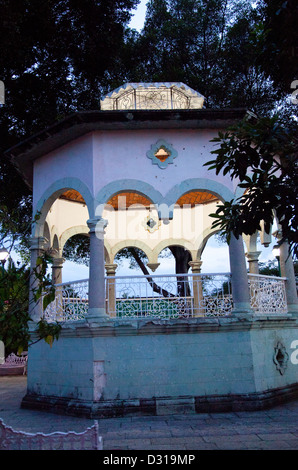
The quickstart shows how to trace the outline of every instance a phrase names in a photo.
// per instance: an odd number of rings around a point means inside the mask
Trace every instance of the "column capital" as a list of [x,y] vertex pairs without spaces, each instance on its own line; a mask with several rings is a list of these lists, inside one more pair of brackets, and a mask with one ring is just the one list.
[[197,261],[191,261],[188,263],[189,265],[192,269],[192,273],[199,273],[201,272],[201,268],[203,261],[199,260],[195,260]]
[[30,240],[30,249],[33,250],[45,250],[45,248],[48,242],[48,239],[45,237],[30,237],[29,242]]
[[104,234],[105,234],[104,230],[108,224],[108,221],[100,216],[99,216],[92,219],[88,219],[87,222],[88,228],[89,226],[90,233],[95,233],[98,238],[103,238]]
[[118,266],[117,264],[105,264],[105,268],[106,270],[107,276],[115,276],[116,270]]
[[65,258],[61,257],[53,257],[52,266],[54,268],[62,268],[64,261],[65,263]]
[[258,261],[258,259],[261,253],[261,251],[255,251],[253,252],[249,252],[245,253],[245,255],[248,260],[248,262],[254,261]]

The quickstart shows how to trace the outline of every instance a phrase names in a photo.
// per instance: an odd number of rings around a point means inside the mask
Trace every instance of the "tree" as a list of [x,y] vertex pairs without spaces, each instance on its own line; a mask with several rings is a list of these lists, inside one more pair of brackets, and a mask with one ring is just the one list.
[[258,35],[260,47],[259,52],[258,61],[265,73],[273,79],[275,86],[279,88],[284,92],[291,93],[291,83],[298,78],[298,64],[297,27],[298,5],[296,0],[263,0],[259,2],[259,10],[261,14],[261,20],[259,24]]
[[276,115],[272,117],[258,118],[246,118],[212,140],[218,147],[212,152],[217,158],[206,163],[210,170],[215,170],[217,175],[222,172],[240,180],[239,186],[244,193],[237,198],[220,205],[213,216],[215,220],[212,227],[222,229],[226,233],[228,241],[231,233],[238,238],[242,233],[251,235],[261,228],[259,223],[264,220],[266,233],[268,233],[276,215],[282,231],[282,238],[279,243],[288,242],[293,255],[297,258],[298,248],[297,222],[298,218],[297,204],[298,189],[298,142],[297,135],[298,125],[296,121],[284,122]]
[[7,356],[12,352],[16,352],[21,349],[26,349],[30,339],[27,323],[30,319],[28,312],[29,308],[29,271],[25,266],[19,267],[15,266],[11,259],[9,262],[7,270],[1,270],[0,279],[0,339],[4,342]]
[[272,109],[278,96],[275,88],[257,61],[259,51],[257,30],[262,16],[259,10],[252,6],[252,2],[237,0],[169,0],[151,0],[148,4],[144,27],[141,33],[129,38],[129,42],[133,56],[130,62],[125,59],[129,67],[123,66],[129,81],[171,81],[184,82],[204,95],[206,107],[248,107],[258,112],[265,110]]
[[110,75],[114,73],[119,64],[117,60],[123,46],[126,29],[132,12],[140,0],[117,0],[110,2],[99,0],[87,0],[83,2],[76,0],[0,0],[1,21],[0,26],[0,40],[1,46],[0,63],[1,79],[5,85],[5,105],[0,105],[0,200],[14,216],[15,225],[25,218],[29,221],[32,211],[31,192],[13,166],[4,156],[4,151],[15,144],[77,110],[99,108],[99,101],[103,93],[107,91],[110,85]]
[[[32,343],[29,330],[28,323],[31,319],[29,313],[30,308],[29,293],[30,270],[27,264],[19,262],[15,265],[10,256],[7,269],[2,268],[0,275],[0,340],[4,342],[7,355],[11,352],[20,352],[29,347]],[[55,294],[55,290],[47,273],[48,264],[51,260],[46,252],[42,257],[38,258],[36,267],[34,270],[35,274],[39,281],[39,287],[33,290],[33,301],[42,299],[44,309],[54,298]],[[7,213],[5,223],[0,226],[0,246],[7,245],[9,255],[15,247],[18,241],[18,237],[14,237],[15,224],[10,219]],[[43,339],[50,344],[59,336],[61,325],[56,323],[48,324],[42,317],[37,325],[37,339],[35,342]]]

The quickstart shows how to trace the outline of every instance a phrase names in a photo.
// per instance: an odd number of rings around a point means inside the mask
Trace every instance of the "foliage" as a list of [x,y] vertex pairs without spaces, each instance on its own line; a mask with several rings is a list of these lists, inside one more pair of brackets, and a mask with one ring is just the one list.
[[298,67],[297,28],[298,4],[296,0],[263,0],[259,2],[260,19],[258,40],[260,45],[259,49],[258,62],[264,71],[274,82],[275,86],[287,93],[291,92],[290,88],[291,82],[298,78]]
[[64,246],[63,251],[63,257],[68,260],[87,266],[89,266],[90,256],[90,241],[88,236],[80,234],[72,236],[68,239]]
[[239,180],[239,186],[243,192],[241,196],[218,206],[216,213],[211,216],[215,218],[213,227],[224,231],[229,239],[231,232],[238,238],[242,233],[251,235],[260,229],[260,222],[264,221],[267,234],[273,222],[275,215],[280,225],[283,236],[280,242],[288,241],[292,252],[296,258],[298,253],[297,236],[297,192],[298,184],[297,161],[297,122],[283,123],[276,114],[272,117],[256,119],[245,119],[225,132],[220,132],[217,137],[212,140],[218,147],[211,152],[216,156],[215,160],[206,163],[210,170],[215,170],[217,175],[221,172]]
[[[0,41],[1,45],[0,64],[0,79],[5,85],[5,105],[0,107],[0,200],[7,208],[11,218],[17,226],[21,221],[30,219],[32,212],[32,201],[31,192],[16,169],[4,155],[4,151],[22,140],[62,119],[67,115],[79,110],[98,109],[101,96],[108,91],[111,82],[110,78],[119,67],[118,56],[124,46],[125,31],[133,10],[140,0],[116,0],[112,2],[106,2],[102,0],[87,0],[83,2],[76,0],[0,0],[1,21],[0,26]],[[3,219],[0,213],[0,225]]]
[[[13,352],[20,354],[23,350],[27,350],[32,343],[28,324],[31,320],[29,313],[30,309],[29,291],[30,273],[30,269],[24,264],[18,266],[9,258],[8,269],[2,269],[0,279],[0,339],[5,343],[6,354]],[[34,290],[34,301],[38,301],[42,297],[44,310],[50,302],[54,299],[55,293],[55,289],[46,273],[50,259],[46,253],[43,257],[38,258],[37,265],[34,270],[36,278],[39,280],[39,287]],[[38,341],[43,339],[51,345],[55,339],[58,339],[61,325],[57,323],[48,324],[43,318],[38,322],[37,329]]]
[[10,259],[7,270],[1,269],[0,286],[0,339],[4,342],[7,354],[27,349],[27,345],[30,338],[27,325],[30,319],[28,314],[29,306],[29,270],[25,266],[17,267]]
[[267,262],[259,262],[259,274],[263,275],[272,276],[280,276],[280,274],[279,267],[277,266],[275,261],[270,260]]
[[53,323],[49,323],[43,318],[41,318],[37,324],[37,328],[36,331],[39,337],[38,342],[42,339],[51,346],[53,345],[54,339],[58,340],[62,326],[62,325],[57,322]]
[[[20,220],[18,224],[14,220],[7,211],[6,205],[0,207],[0,213],[2,222],[0,226],[0,247],[6,246],[9,256],[8,265],[7,269],[2,268],[0,278],[0,339],[4,342],[7,355],[11,352],[19,353],[23,350],[27,349],[31,342],[28,323],[31,319],[29,315],[30,307],[29,293],[30,271],[28,263],[19,261],[15,264],[12,259],[12,254],[14,258],[22,246],[22,240],[26,244],[28,244],[31,222],[28,224],[27,220]],[[36,267],[34,267],[33,272],[39,283],[39,287],[33,290],[33,297],[32,301],[37,301],[42,297],[44,310],[54,298],[55,290],[47,271],[49,263],[52,261],[48,253],[43,253],[45,254],[37,259]],[[61,327],[55,324],[42,324],[42,330],[39,324],[37,331],[38,337],[38,341],[44,339],[48,342],[52,342],[57,336]],[[35,220],[38,220],[39,214],[37,214]]]
[[143,31],[129,38],[129,46],[131,50],[131,61],[125,60],[121,69],[125,69],[129,81],[176,81],[185,83],[205,95],[205,107],[248,107],[257,112],[265,112],[274,107],[274,103],[280,96],[257,60],[260,51],[259,36],[260,23],[263,17],[263,11],[252,6],[252,2],[237,0],[150,0],[147,5],[147,12]]

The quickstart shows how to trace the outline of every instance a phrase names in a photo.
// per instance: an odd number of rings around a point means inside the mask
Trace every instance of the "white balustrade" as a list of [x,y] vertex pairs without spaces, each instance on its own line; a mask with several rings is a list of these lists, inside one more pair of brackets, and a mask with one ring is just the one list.
[[83,280],[59,284],[56,285],[56,291],[55,300],[49,304],[44,313],[45,319],[50,322],[56,321],[60,321],[62,322],[84,320],[88,312],[88,293],[89,283],[88,279]]
[[[124,319],[151,317],[162,319],[179,318],[228,316],[232,314],[233,302],[231,288],[231,275],[226,273],[197,274],[133,276],[106,276],[106,311],[111,318],[116,317]],[[87,279],[85,280],[60,284],[56,286],[56,298],[45,310],[44,315],[47,321],[58,321],[62,322],[84,320],[88,312],[88,292],[89,284]],[[256,315],[271,315],[287,313],[285,286],[285,278],[248,274],[249,282],[251,306]]]
[[272,315],[276,314],[278,315],[287,313],[287,305],[285,284],[286,278],[253,274],[249,274],[248,279],[250,291],[250,299],[252,308],[257,315]]
[[[185,318],[202,316],[227,315],[231,313],[230,274],[180,274],[178,275],[164,275],[132,276],[128,277],[122,276],[115,276],[114,278],[116,301],[115,305],[116,309],[114,312],[109,309],[112,304],[108,299],[107,303],[108,315],[124,318],[138,317],[173,318]],[[111,290],[108,290],[108,295],[111,295]],[[109,277],[110,283],[113,277]]]

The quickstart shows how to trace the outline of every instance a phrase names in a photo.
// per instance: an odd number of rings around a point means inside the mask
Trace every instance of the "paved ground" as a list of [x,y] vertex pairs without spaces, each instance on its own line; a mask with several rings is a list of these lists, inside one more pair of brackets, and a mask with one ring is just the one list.
[[[298,450],[298,400],[266,411],[248,412],[214,413],[190,415],[182,415],[155,417],[131,417],[99,420],[100,433],[103,437],[104,450],[219,450]],[[72,430],[80,432],[92,424],[92,420],[59,415],[45,412],[21,409],[20,404],[26,390],[26,378],[21,376],[13,377],[0,377],[0,416],[5,423],[17,430],[48,433],[56,431],[67,431]]]

